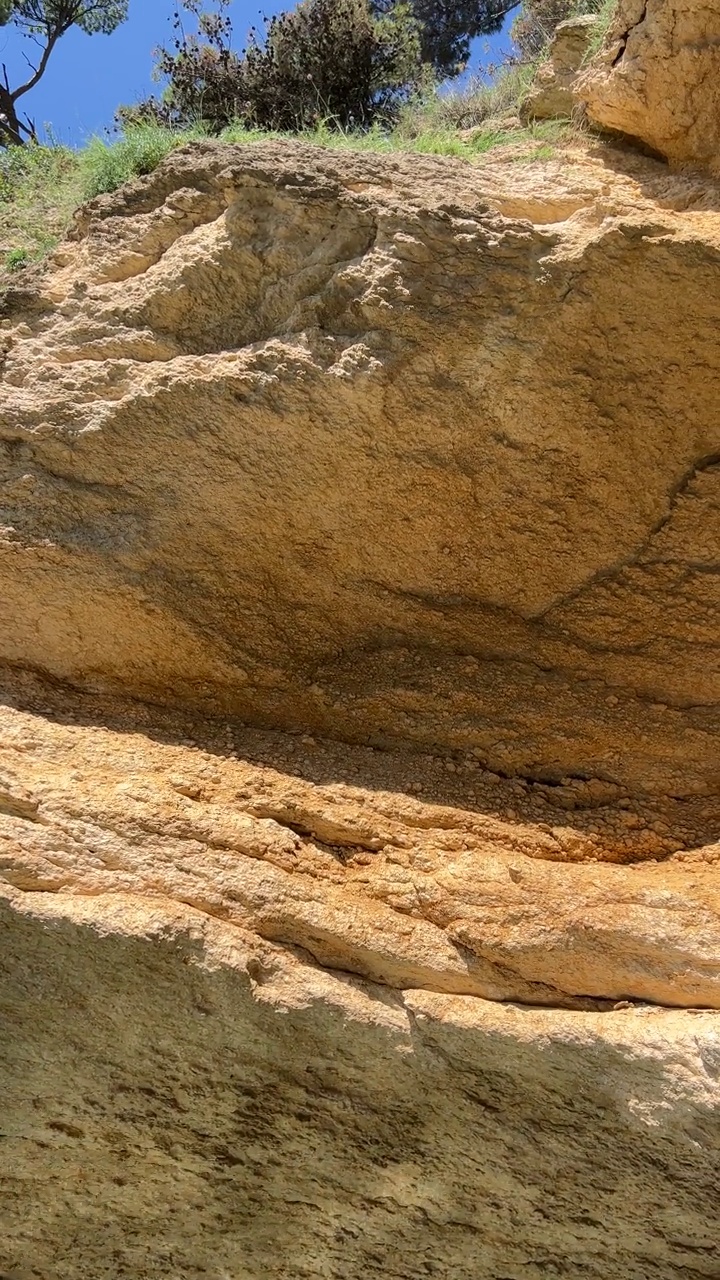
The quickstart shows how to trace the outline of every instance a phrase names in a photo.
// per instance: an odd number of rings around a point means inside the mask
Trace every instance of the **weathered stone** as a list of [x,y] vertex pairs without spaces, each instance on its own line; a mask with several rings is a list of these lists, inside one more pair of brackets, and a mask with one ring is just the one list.
[[55,1280],[389,1280],[572,1277],[674,1280],[715,1275],[720,1056],[718,718],[720,484],[717,189],[708,179],[669,175],[664,164],[579,140],[550,159],[517,165],[517,147],[473,166],[438,158],[351,155],[294,145],[188,147],[149,178],[88,208],[36,287],[6,297],[0,437],[0,922],[1,1272]]
[[570,119],[575,108],[574,89],[576,79],[588,51],[598,21],[596,15],[587,15],[562,21],[556,28],[551,40],[547,60],[538,70],[531,89],[520,104],[520,120],[525,123],[535,120],[560,119]]
[[585,103],[591,121],[639,140],[677,165],[700,165],[720,174],[720,7],[712,0],[619,0],[603,49],[578,83],[577,94]]
[[[465,1280],[495,1280],[542,1256],[544,1268],[581,1267],[590,1280],[647,1275],[675,1280],[718,1258],[711,1223],[720,1166],[718,1142],[720,880],[717,812],[705,800],[640,804],[597,782],[530,788],[490,773],[447,772],[441,760],[199,722],[74,695],[16,674],[0,714],[0,1006],[0,1095],[3,1099],[1,1266],[69,1280],[164,1280],[170,1263],[178,1280],[203,1274],[302,1280],[326,1273],[350,1279],[415,1280],[420,1263]],[[11,705],[42,699],[42,714]]]
[[151,178],[89,207],[42,283],[44,306],[17,315],[7,333],[0,446],[2,497],[0,660],[34,667],[75,685],[361,740],[480,750],[487,765],[502,773],[581,775],[652,790],[693,794],[717,783],[718,605],[712,586],[717,562],[720,230],[712,212],[675,211],[662,169],[617,172],[623,157],[590,160],[580,144],[556,159],[521,166],[492,159],[476,167],[442,158],[363,156],[287,144],[225,148],[207,142],[178,152]]
[[[0,715],[0,865],[4,882],[24,893],[80,894],[92,898],[118,893],[182,903],[222,919],[266,942],[301,949],[320,963],[399,990],[416,988],[566,1008],[596,1008],[626,997],[662,1005],[720,1007],[720,889],[716,819],[702,818],[704,803],[618,809],[580,785],[545,789],[545,812],[554,819],[548,831],[539,830],[532,788],[518,790],[509,780],[474,785],[474,805],[462,778],[446,782],[442,763],[422,768],[403,755],[384,757],[379,769],[385,788],[376,794],[361,750],[318,745],[318,763],[331,779],[354,774],[354,786],[319,785],[290,774],[286,738],[269,737],[261,754],[275,753],[274,768],[248,765],[256,739],[244,732],[233,744],[242,759],[229,761],[217,745],[208,759],[175,745],[158,746],[146,735],[129,740],[108,728],[48,724],[42,716],[7,710]],[[692,853],[690,864],[667,859],[681,826]],[[424,800],[409,797],[408,781],[422,775]]]
[[0,1264],[63,1280],[197,1280],[198,1276],[252,1280],[362,1280],[416,1280],[421,1274],[467,1280],[582,1274],[590,1280],[682,1280],[717,1272],[716,1208],[718,1176],[718,1017],[634,1007],[604,1014],[530,1009],[422,991],[397,994],[258,945],[230,924],[163,900],[26,894],[14,912],[0,911],[3,1016],[13,1035],[0,1038],[2,1222]]

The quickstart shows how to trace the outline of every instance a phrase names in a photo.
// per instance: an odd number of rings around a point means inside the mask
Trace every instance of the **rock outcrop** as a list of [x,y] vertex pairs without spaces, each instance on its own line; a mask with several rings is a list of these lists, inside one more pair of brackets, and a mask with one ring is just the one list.
[[[445,770],[436,760],[263,733],[197,725],[194,746],[187,721],[108,707],[45,688],[43,715],[6,705],[0,718],[1,1002],[4,1030],[0,1043],[2,1237],[0,1267],[63,1280],[155,1280],[237,1276],[250,1280],[327,1276],[413,1280],[421,1274],[476,1280],[551,1274],[675,1278],[715,1275],[720,1052],[719,903],[716,845],[652,864],[602,865],[602,834],[652,835],[651,814],[612,806],[610,795],[585,795],[586,810],[567,810],[565,797],[527,795],[507,780]],[[27,703],[31,690],[18,684],[14,700]],[[666,811],[665,829],[688,819]]]
[[672,189],[662,168],[616,173],[624,158],[590,161],[582,153],[532,166],[328,153],[302,146],[218,147],[208,143],[176,153],[154,176],[86,209],[29,310],[6,321],[0,455],[2,498],[0,661],[32,667],[75,686],[363,741],[478,752],[492,770],[553,781],[572,775],[681,796],[717,786],[718,639],[717,554],[720,481],[718,307],[720,227],[692,186]]
[[602,50],[576,88],[579,96],[586,104],[590,121],[638,140],[675,164],[705,167],[720,175],[720,7],[712,0],[619,0]]
[[[2,872],[6,884],[22,892],[100,896],[116,892],[183,903],[275,944],[301,949],[320,963],[399,990],[415,988],[541,1005],[596,1009],[626,998],[667,1006],[720,1008],[720,885],[717,872],[720,843],[703,844],[703,809],[689,815],[685,806],[617,804],[619,797],[586,786],[556,797],[552,788],[528,788],[465,766],[452,775],[432,759],[341,748],[224,731],[210,750],[158,744],[143,738],[130,747],[121,732],[74,724],[75,708],[66,727],[46,726],[40,717],[9,710],[4,714],[0,782]],[[665,862],[681,824],[696,848]],[[257,742],[260,759],[272,752],[274,765],[248,763]],[[314,783],[303,775],[316,770],[328,780]]]
[[31,1275],[132,1280],[237,1276],[245,1280],[314,1280],[319,1276],[413,1280],[424,1273],[464,1280],[582,1274],[593,1280],[710,1277],[717,1272],[717,1018],[643,1009],[609,1014],[546,1012],[415,990],[393,1000],[386,991],[285,958],[258,955],[236,929],[193,912],[130,899],[61,899],[39,894],[7,918],[2,960],[17,983],[2,993],[17,1037],[10,1053],[11,1089],[3,1093],[3,1255],[34,1265]]
[[590,49],[593,35],[598,23],[597,15],[585,15],[563,21],[557,25],[550,41],[547,60],[539,67],[532,86],[520,105],[520,118],[525,123],[536,120],[569,119],[573,116],[576,107],[575,90],[576,82],[584,61]]
[[475,166],[438,158],[355,155],[281,143],[239,148],[200,143],[175,154],[152,176],[90,205],[36,284],[6,289],[0,432],[0,918],[1,1273],[45,1280],[376,1280],[714,1277],[720,1264],[714,1221],[720,1168],[720,831],[718,549],[720,500],[719,191],[708,178],[675,176],[654,160],[579,140],[549,159],[528,157],[526,144]]

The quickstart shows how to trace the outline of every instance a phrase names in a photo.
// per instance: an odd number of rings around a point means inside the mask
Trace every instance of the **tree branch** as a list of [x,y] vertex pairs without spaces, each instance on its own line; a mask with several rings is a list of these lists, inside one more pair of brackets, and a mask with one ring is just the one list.
[[503,0],[505,1],[497,6],[497,17],[505,17],[514,10],[520,7],[522,0]]
[[38,65],[30,79],[12,92],[13,102],[31,90],[38,84],[45,72],[50,57],[57,42],[65,32],[57,26],[47,32],[47,43],[44,48]]
[[[66,0],[66,3],[59,7],[53,20],[46,18],[43,24],[45,42],[37,68],[32,68],[33,74],[29,79],[12,92],[13,102],[31,90],[39,83],[44,74],[49,60],[57,42],[76,22],[103,8],[103,0],[94,0],[90,3],[83,3],[83,0]],[[35,34],[38,29],[32,27],[28,34]]]
[[15,89],[11,89],[6,67],[1,63],[4,83],[0,79],[0,147],[15,144],[21,145],[25,138],[36,140],[35,122],[27,115],[24,122],[18,116],[16,106],[18,100],[35,88],[44,76],[50,59],[58,42],[73,26],[78,25],[91,35],[97,32],[110,33],[127,18],[128,0],[13,0],[0,0],[0,7],[8,8],[8,17],[26,38],[30,38],[39,50],[36,65],[23,53],[29,72],[28,78]]

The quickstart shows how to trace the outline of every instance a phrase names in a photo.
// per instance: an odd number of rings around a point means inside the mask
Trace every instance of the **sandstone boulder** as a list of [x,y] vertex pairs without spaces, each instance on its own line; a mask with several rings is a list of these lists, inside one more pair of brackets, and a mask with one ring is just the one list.
[[705,167],[720,174],[720,7],[712,0],[619,0],[603,49],[577,87],[578,96],[585,102],[590,120],[606,129],[615,130],[638,140],[675,164]]
[[589,49],[598,20],[595,15],[586,15],[566,20],[558,24],[551,40],[547,60],[539,68],[532,87],[520,105],[520,118],[523,124],[533,120],[570,119],[575,108],[574,88],[577,77]]
[[[214,739],[208,723],[189,746],[189,724],[127,707],[121,711],[47,687],[43,715],[15,708],[6,688],[0,719],[0,994],[1,1198],[0,1273],[67,1280],[221,1280],[414,1279],[423,1274],[469,1280],[556,1275],[671,1280],[716,1275],[720,1026],[717,960],[720,925],[716,846],[648,866],[557,861],[575,833],[574,857],[602,857],[601,832],[612,833],[611,805],[574,813],[544,803],[545,824],[506,778],[470,786],[428,760],[248,730]],[[616,808],[639,843],[650,814]],[[681,804],[664,826],[689,822]],[[423,799],[410,793],[409,777],[422,779]]]

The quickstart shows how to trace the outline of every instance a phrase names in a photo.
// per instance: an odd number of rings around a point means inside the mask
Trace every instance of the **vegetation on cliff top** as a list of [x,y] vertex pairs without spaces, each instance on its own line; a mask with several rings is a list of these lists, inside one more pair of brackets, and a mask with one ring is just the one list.
[[[70,225],[74,210],[87,199],[114,190],[134,177],[151,172],[173,149],[208,135],[200,128],[180,130],[156,125],[136,126],[112,143],[96,138],[79,151],[57,146],[11,149],[0,156],[0,267],[18,271],[49,252]],[[522,128],[495,121],[459,132],[453,121],[480,115],[485,98],[482,91],[430,104],[422,115],[414,114],[393,132],[342,133],[322,125],[297,135],[230,125],[215,138],[220,142],[246,143],[294,137],[308,142],[333,147],[380,152],[404,151],[454,156],[472,161],[494,147],[505,145],[512,149],[512,158],[519,162],[547,156],[566,129],[560,121]]]
[[[530,21],[550,3],[554,22],[579,6],[597,6],[601,0],[297,0],[295,7],[263,19],[262,30],[251,28],[245,49],[238,52],[230,17],[231,0],[176,0],[171,47],[157,50],[157,77],[165,83],[160,100],[151,99],[139,109],[173,117],[159,122],[186,124],[188,115],[220,128],[235,120],[254,126],[298,129],[316,125],[321,116],[357,128],[386,114],[432,75],[439,81],[457,76],[468,65],[472,38],[499,32],[508,14],[518,9]],[[0,27],[11,26],[26,39],[16,68],[3,62],[0,83],[0,147],[37,142],[36,126],[26,107],[26,99],[44,78],[59,42],[72,30],[110,35],[128,19],[128,0],[0,0]]]
[[[330,146],[385,152],[404,151],[450,155],[471,161],[499,144],[509,147],[509,157],[520,161],[548,155],[568,127],[562,121],[522,128],[516,110],[533,77],[539,56],[558,22],[570,14],[611,9],[615,0],[524,0],[515,27],[519,55],[489,76],[469,80],[459,90],[442,90],[423,61],[426,39],[415,15],[431,0],[303,0],[295,10],[271,20],[262,39],[254,39],[242,55],[234,53],[225,1],[180,0],[199,19],[196,33],[187,36],[178,16],[174,49],[158,51],[158,70],[165,87],[162,96],[121,111],[119,136],[107,141],[96,137],[79,150],[53,145],[10,146],[0,151],[0,266],[15,272],[44,255],[68,229],[74,209],[84,200],[115,189],[130,178],[150,172],[173,149],[194,139],[211,137],[237,143],[291,137]],[[4,0],[4,15],[28,22],[31,15],[80,20],[84,0]],[[493,16],[519,6],[502,0],[473,0],[476,12],[492,27]],[[102,1],[106,22],[118,22],[126,5]],[[458,0],[452,21],[471,29],[460,15],[470,0]]]
[[[468,61],[470,36],[497,29],[504,14],[519,6],[519,0],[315,0],[300,0],[296,7],[265,21],[263,32],[252,28],[246,49],[238,53],[229,12],[230,0],[180,0],[183,9],[175,14],[173,46],[157,50],[157,75],[163,86],[161,95],[120,110],[122,124],[154,123],[183,129],[200,123],[213,134],[238,121],[246,127],[301,132],[326,124],[341,131],[362,131],[379,124],[387,128],[395,124],[409,104],[431,100],[441,82],[458,75]],[[516,66],[531,72],[559,22],[570,15],[596,13],[606,0],[524,0],[513,29],[517,46]],[[193,15],[198,30],[186,30],[183,13]]]

